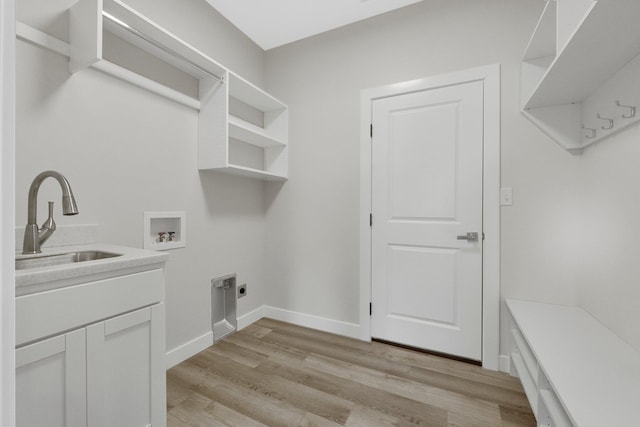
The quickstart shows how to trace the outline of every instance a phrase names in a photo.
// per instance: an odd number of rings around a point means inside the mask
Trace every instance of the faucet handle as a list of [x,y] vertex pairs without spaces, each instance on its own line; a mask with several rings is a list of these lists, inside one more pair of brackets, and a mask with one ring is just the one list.
[[54,208],[54,202],[49,200],[48,205],[48,217],[44,224],[43,224],[41,228],[46,229],[55,230],[56,226],[53,218]]
[[53,219],[54,203],[53,201],[48,201],[48,216],[47,220],[43,223],[42,227],[38,231],[38,236],[41,245],[43,243],[52,235],[56,228],[55,220]]

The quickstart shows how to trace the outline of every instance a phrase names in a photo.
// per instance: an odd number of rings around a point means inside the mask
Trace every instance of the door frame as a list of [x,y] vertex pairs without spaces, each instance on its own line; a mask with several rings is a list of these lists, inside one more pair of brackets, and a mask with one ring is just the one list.
[[484,98],[483,195],[483,232],[485,236],[483,244],[482,283],[482,367],[497,371],[499,367],[500,269],[500,211],[499,198],[500,176],[500,64],[492,64],[404,82],[361,90],[360,173],[360,306],[359,314],[360,328],[360,339],[370,341],[372,337],[369,305],[371,301],[372,269],[371,261],[372,239],[372,231],[370,225],[370,216],[372,203],[372,150],[371,141],[372,105],[375,100],[424,90],[477,81],[483,81]]
[[15,0],[0,0],[0,175],[1,179],[0,190],[0,311],[1,315],[0,324],[0,426],[15,426],[15,320],[14,316],[15,302],[14,260],[15,256],[15,223],[14,219],[15,205],[15,182],[14,178],[15,160]]

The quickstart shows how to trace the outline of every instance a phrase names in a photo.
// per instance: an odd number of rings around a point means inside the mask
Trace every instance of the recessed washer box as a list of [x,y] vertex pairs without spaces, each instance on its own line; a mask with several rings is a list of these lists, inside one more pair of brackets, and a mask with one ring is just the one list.
[[181,211],[167,212],[156,212],[144,211],[144,249],[155,250],[164,250],[186,247],[186,213]]

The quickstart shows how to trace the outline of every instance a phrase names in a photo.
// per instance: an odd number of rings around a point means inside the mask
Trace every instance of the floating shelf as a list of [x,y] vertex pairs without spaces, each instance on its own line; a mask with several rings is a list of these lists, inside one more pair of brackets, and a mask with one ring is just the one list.
[[[638,66],[633,60],[640,52],[640,3],[636,0],[560,0],[552,1],[548,0],[524,55],[521,66],[521,106],[526,117],[567,150],[578,153],[588,145],[608,137],[636,122],[640,116],[622,118],[625,109],[616,108],[615,101],[619,99],[624,105],[640,106],[640,92],[632,88],[637,86],[634,79]],[[614,119],[614,127],[606,128],[610,123],[604,119],[598,119],[597,114]]]

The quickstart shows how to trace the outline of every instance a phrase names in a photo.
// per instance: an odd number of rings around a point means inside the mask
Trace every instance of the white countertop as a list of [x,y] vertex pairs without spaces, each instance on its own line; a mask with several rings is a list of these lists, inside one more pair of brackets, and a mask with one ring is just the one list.
[[20,251],[16,254],[16,258],[34,257],[84,251],[100,251],[121,254],[121,256],[103,259],[19,270],[15,271],[16,296],[19,296],[76,284],[92,280],[98,280],[111,277],[115,274],[129,273],[148,270],[154,268],[160,268],[168,258],[168,253],[108,244],[93,243],[73,246],[61,246],[50,248],[43,248],[41,254],[33,255],[21,255]]

